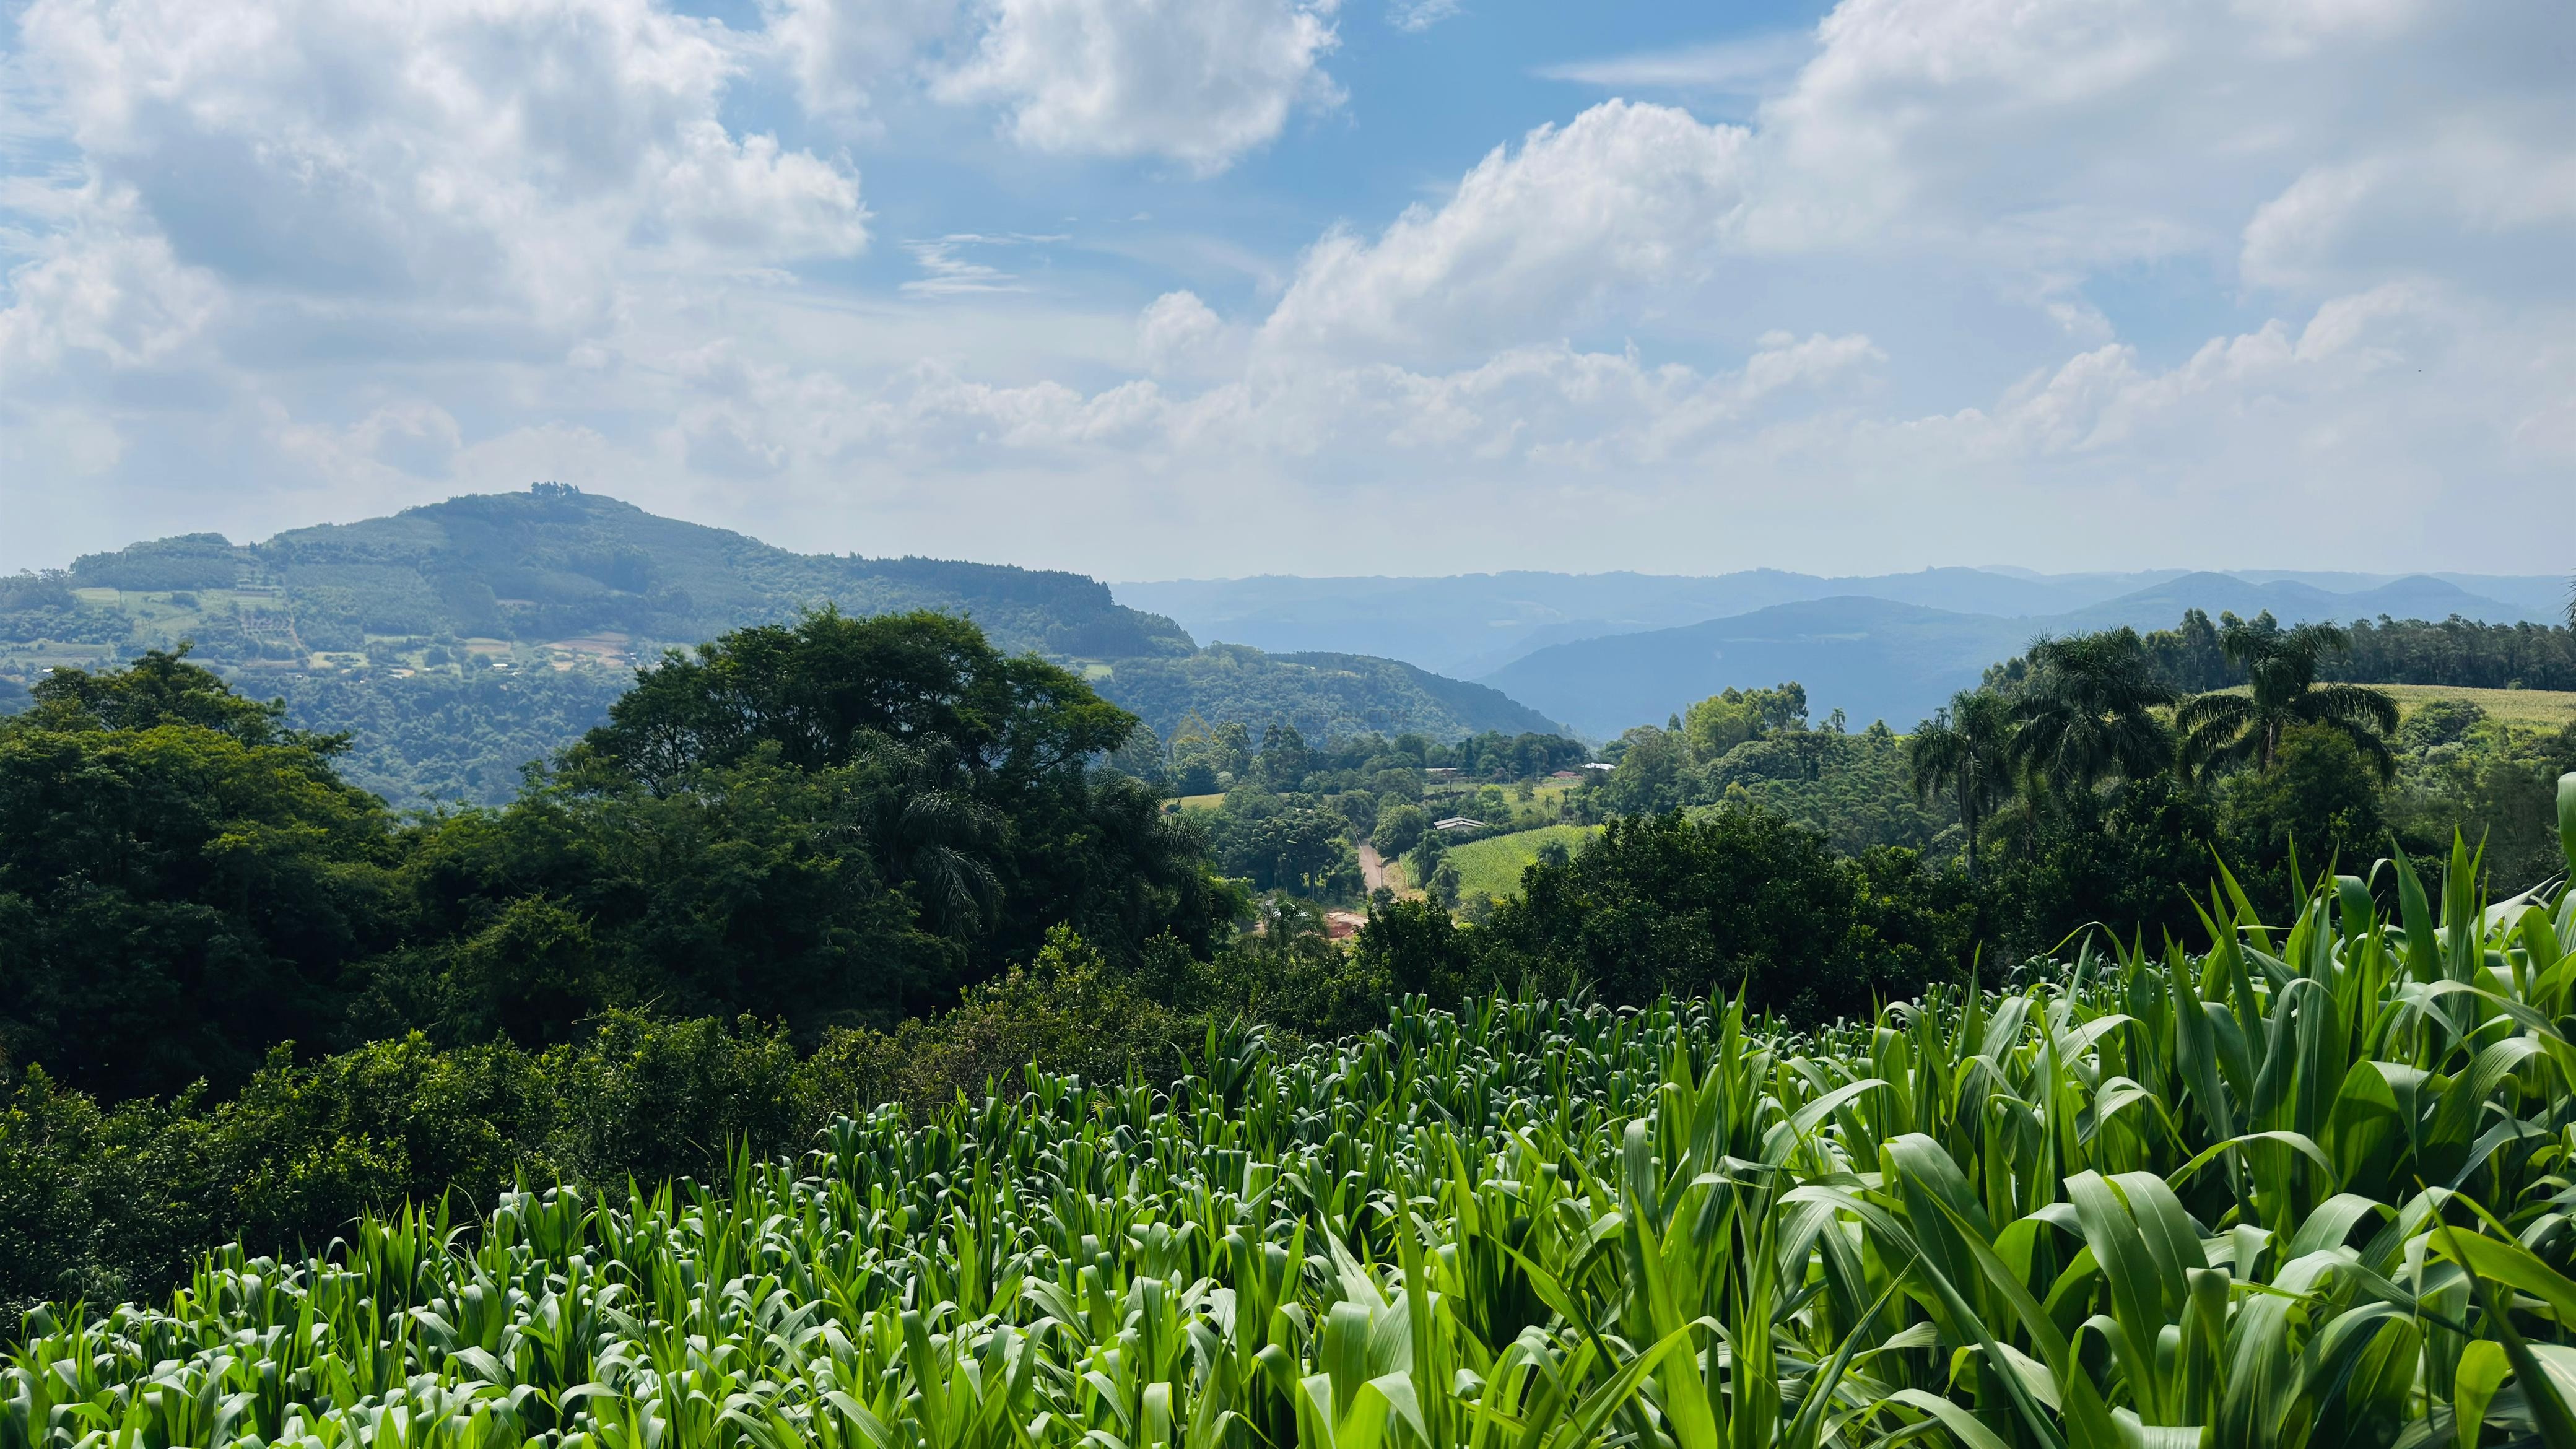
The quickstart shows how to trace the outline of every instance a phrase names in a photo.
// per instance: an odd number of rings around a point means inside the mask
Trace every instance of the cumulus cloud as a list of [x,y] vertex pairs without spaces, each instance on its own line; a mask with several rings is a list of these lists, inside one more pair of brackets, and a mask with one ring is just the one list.
[[1007,130],[1019,143],[1048,153],[1168,157],[1203,175],[1223,170],[1245,152],[1276,139],[1297,106],[1331,107],[1342,97],[1320,65],[1338,39],[1333,20],[1338,0],[989,0],[986,27],[973,57],[941,79],[938,92],[950,100],[994,102],[1007,111]]
[[1223,337],[1224,324],[1214,311],[1194,293],[1185,290],[1165,293],[1144,309],[1137,322],[1137,353],[1146,371],[1159,375],[1197,366],[1203,362]]
[[635,0],[35,0],[19,19],[27,66],[57,95],[94,187],[150,225],[180,264],[244,287],[378,304],[418,299],[567,313],[599,305],[616,257],[757,264],[856,252],[868,235],[855,176],[764,135],[734,136],[717,113],[741,60],[724,29]]
[[[1762,96],[1740,125],[1630,98],[1581,105],[1475,160],[1428,163],[1439,183],[1401,210],[1302,190],[1268,213],[1267,167],[1209,179],[1327,105],[1337,9],[1311,0],[765,0],[758,34],[674,14],[659,0],[32,0],[0,82],[0,153],[22,158],[0,196],[0,472],[88,484],[124,515],[245,532],[473,488],[559,477],[810,546],[925,551],[1143,574],[1184,551],[1197,568],[1904,566],[2004,554],[2090,567],[2162,561],[2556,568],[2548,530],[2496,524],[2560,513],[2576,444],[2576,151],[2576,98],[2550,64],[2576,37],[2564,4],[2187,0],[1844,0],[1810,36],[1617,57],[1557,72],[1578,84]],[[903,230],[891,266],[833,267],[870,240],[854,167],[807,132],[900,151],[940,127],[1009,185],[939,187],[944,152],[870,166]],[[1244,222],[1222,238],[1151,220],[1053,219],[1108,170],[1122,219],[1164,187]],[[1099,169],[994,156],[979,116],[924,103],[990,108],[1008,142],[1052,156],[1155,158],[1175,166]],[[1254,534],[1239,527],[1246,490],[1356,529]],[[64,540],[75,508],[49,495],[9,515]],[[74,548],[13,541],[0,566],[57,561]]]
[[869,0],[863,4],[840,0],[763,0],[766,47],[783,60],[797,82],[801,102],[810,113],[853,118],[869,113],[881,88],[901,84],[920,65],[923,48],[952,34],[961,19],[959,0]]
[[1412,207],[1373,241],[1338,229],[1311,247],[1264,330],[1265,341],[1279,346],[1370,347],[1402,352],[1502,342],[1567,325],[1620,289],[1687,278],[1705,264],[1743,196],[1743,128],[1703,123],[1679,108],[1614,101],[1588,109],[1564,126],[1532,130],[1517,152],[1498,147],[1473,168],[1441,205]]

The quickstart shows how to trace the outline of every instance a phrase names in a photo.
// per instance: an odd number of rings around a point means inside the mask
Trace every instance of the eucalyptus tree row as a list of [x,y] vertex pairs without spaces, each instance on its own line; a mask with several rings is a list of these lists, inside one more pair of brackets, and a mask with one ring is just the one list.
[[[371,1215],[326,1249],[290,1262],[216,1252],[166,1304],[63,1305],[32,1316],[0,1372],[0,1445],[825,1446],[829,1449],[1486,1449],[1814,1449],[1923,1442],[1986,1449],[2576,1444],[2576,1039],[2576,897],[2562,880],[2499,899],[2463,847],[2436,873],[2400,860],[2311,882],[2290,918],[2265,921],[2224,877],[2205,905],[2206,950],[2109,942],[1997,992],[1942,991],[1806,1034],[1776,1031],[1720,1000],[1617,1011],[1570,1001],[1490,998],[1452,1015],[1406,1001],[1373,1033],[1293,1050],[1242,1027],[1214,1027],[1170,1080],[1091,1084],[1042,1074],[916,1120],[891,1107],[841,1121],[798,1161],[737,1159],[728,1182],[522,1189],[480,1215],[440,1202]],[[2576,862],[2576,774],[2560,783],[2562,835]]]

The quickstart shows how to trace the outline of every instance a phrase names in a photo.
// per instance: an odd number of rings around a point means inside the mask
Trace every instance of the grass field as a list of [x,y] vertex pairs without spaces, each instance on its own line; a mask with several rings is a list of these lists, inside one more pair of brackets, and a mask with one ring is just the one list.
[[1461,895],[1480,890],[1498,899],[1518,892],[1523,868],[1536,860],[1541,848],[1549,842],[1560,843],[1571,853],[1599,832],[1599,826],[1554,825],[1532,830],[1487,838],[1455,847],[1446,855],[1459,872]]
[[2475,703],[2491,716],[2514,724],[2555,729],[2576,721],[2576,691],[2509,690],[2420,685],[2381,685],[2375,686],[2395,698],[2404,712],[2411,713],[2422,705],[2436,699],[2459,699]]

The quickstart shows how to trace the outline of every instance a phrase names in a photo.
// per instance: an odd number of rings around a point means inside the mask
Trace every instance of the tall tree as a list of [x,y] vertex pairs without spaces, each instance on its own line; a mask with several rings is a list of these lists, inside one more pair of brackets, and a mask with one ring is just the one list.
[[2139,778],[2164,769],[2172,759],[2169,732],[2152,711],[2175,703],[2178,693],[2159,677],[2135,630],[2126,629],[2038,640],[2030,650],[2031,672],[2015,712],[2021,723],[2011,749],[2012,763],[2028,789],[2088,790],[2110,775]]
[[1907,762],[1919,798],[1928,802],[1936,794],[1949,793],[1956,802],[1966,837],[1965,866],[1971,879],[1976,877],[1978,834],[1990,810],[2011,796],[2013,789],[2012,752],[2016,728],[2013,706],[2000,696],[1982,689],[1957,692],[1950,705],[1922,724],[1907,741]]
[[2182,761],[2186,772],[2201,773],[2249,761],[2264,772],[2273,768],[2286,732],[2302,726],[2320,726],[2344,734],[2385,783],[2394,777],[2397,762],[2385,738],[2396,729],[2400,715],[2394,701],[2384,692],[2352,684],[2320,684],[2317,677],[2325,660],[2349,647],[2347,631],[2329,624],[2309,623],[2284,630],[2268,611],[2249,621],[2231,620],[2220,636],[2229,658],[2247,672],[2248,692],[2201,694],[2181,705],[2176,720],[2183,733]]

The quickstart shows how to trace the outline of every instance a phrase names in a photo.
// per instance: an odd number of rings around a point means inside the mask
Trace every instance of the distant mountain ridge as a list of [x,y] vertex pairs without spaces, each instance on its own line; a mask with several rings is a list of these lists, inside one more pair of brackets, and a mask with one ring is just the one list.
[[[2276,598],[2313,602],[2312,595],[2342,596],[2346,607],[2368,603],[2359,596],[2378,593],[2385,604],[2431,609],[2437,600],[2409,589],[2381,593],[2411,579],[2429,578],[2456,591],[2439,597],[2468,616],[2496,622],[2553,620],[2564,612],[2565,580],[2549,576],[2196,573],[2185,570],[2045,575],[2019,569],[1947,567],[1913,573],[1835,578],[1766,569],[1703,577],[1614,573],[1582,575],[1518,572],[1434,578],[1258,578],[1114,584],[1120,602],[1171,617],[1198,637],[1245,643],[1273,651],[1342,650],[1392,657],[1457,677],[1496,679],[1513,661],[1551,645],[1695,624],[1781,605],[1844,597],[1864,597],[2007,619],[2056,619],[2192,579],[2185,592],[2220,593],[2215,584],[2290,587]],[[2381,611],[2373,604],[2345,617],[2370,617]]]
[[2258,583],[2226,573],[2176,575],[2130,593],[2053,615],[2003,617],[1851,595],[1779,605],[1674,628],[1599,637],[1540,648],[1483,677],[1484,681],[1599,738],[1640,723],[1655,723],[1720,689],[1799,680],[1817,713],[1842,708],[1854,728],[1879,718],[1902,730],[1939,708],[1955,690],[1974,686],[1987,664],[2021,652],[2035,637],[2129,626],[2142,631],[2172,627],[2189,608],[2251,616],[2266,609],[2285,622],[2464,616],[2523,623],[2527,615],[2438,578],[2414,575],[2354,592],[2337,593],[2286,577]]

